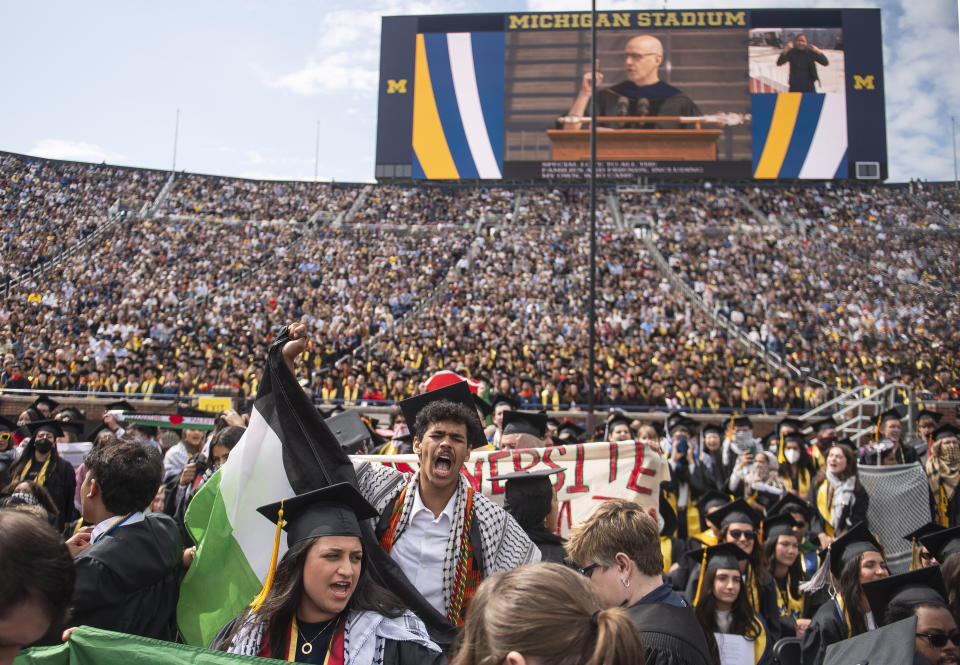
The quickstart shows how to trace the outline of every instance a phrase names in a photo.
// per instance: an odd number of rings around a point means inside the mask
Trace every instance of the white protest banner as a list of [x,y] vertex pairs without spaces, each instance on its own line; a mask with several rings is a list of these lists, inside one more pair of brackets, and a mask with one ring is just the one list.
[[[636,502],[655,518],[659,503],[659,484],[669,478],[668,466],[659,454],[638,441],[612,443],[590,443],[531,449],[474,451],[463,466],[462,472],[475,489],[502,505],[504,489],[503,484],[497,477],[515,471],[557,467],[563,471],[552,476],[559,503],[558,525],[561,535],[567,535],[571,526],[586,519],[601,502],[613,498],[621,498]],[[417,472],[419,465],[416,454],[401,455],[368,455],[351,457],[392,466],[404,472]]]

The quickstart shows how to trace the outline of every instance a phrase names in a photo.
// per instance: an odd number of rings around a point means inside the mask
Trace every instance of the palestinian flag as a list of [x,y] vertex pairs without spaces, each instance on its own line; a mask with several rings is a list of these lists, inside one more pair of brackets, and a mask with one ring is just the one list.
[[[222,627],[245,609],[260,589],[269,569],[276,526],[256,512],[257,507],[339,482],[357,483],[352,463],[282,359],[282,345],[291,340],[286,329],[271,346],[247,430],[221,469],[208,480],[191,502],[185,516],[186,527],[197,546],[197,555],[182,583],[178,608],[178,624],[187,644],[207,647]],[[448,630],[445,619],[428,604],[379,545],[369,524],[364,526],[364,545],[373,578],[397,594],[434,630]],[[286,538],[281,539],[280,557],[286,550]]]

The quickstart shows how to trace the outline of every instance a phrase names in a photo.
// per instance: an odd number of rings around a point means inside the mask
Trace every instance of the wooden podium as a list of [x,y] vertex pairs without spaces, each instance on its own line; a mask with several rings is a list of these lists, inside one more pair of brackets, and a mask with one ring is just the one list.
[[[691,128],[659,129],[597,129],[597,160],[608,160],[717,161],[717,141],[723,133],[723,129],[701,129],[701,121],[690,121]],[[547,130],[552,146],[552,160],[557,161],[581,161],[590,159],[590,129],[553,129]],[[686,120],[678,117],[615,117],[597,117],[598,122],[682,122]]]

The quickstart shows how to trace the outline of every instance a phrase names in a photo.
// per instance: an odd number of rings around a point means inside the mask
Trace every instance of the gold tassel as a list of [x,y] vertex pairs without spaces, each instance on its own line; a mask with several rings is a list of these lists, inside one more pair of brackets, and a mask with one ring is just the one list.
[[875,443],[879,441],[879,429],[881,422],[882,414],[879,414],[877,420],[875,427],[875,431],[874,442]]
[[285,500],[281,500],[272,554],[271,561],[267,576],[262,589],[252,601],[249,605],[254,612],[259,612],[272,587],[277,564],[280,539],[284,522],[283,517],[283,504]]
[[778,461],[778,464],[783,465],[786,461],[784,453],[784,436],[781,428],[779,435]]
[[909,570],[912,571],[919,569],[919,561],[918,542],[917,538],[913,538],[912,541],[911,558],[911,562]]
[[735,410],[732,414],[728,430],[728,434],[727,438],[730,440],[733,440],[734,430],[734,422],[738,414]]
[[699,605],[701,590],[705,573],[708,555],[707,551],[704,551],[701,561],[700,575],[698,579],[696,591],[693,604],[695,607]]

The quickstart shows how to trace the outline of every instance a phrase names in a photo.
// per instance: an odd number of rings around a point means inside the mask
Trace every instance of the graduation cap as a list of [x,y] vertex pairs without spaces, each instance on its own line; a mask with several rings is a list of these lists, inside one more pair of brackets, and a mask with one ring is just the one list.
[[[416,418],[423,408],[432,402],[445,401],[460,404],[468,409],[476,420],[478,431],[482,433],[483,427],[477,414],[472,395],[465,380],[402,400],[399,405],[409,428],[416,433]],[[473,448],[485,445],[487,440],[482,436],[478,436],[476,441],[468,441],[469,448]]]
[[46,406],[51,414],[59,405],[59,403],[46,395],[40,395],[30,406],[40,411],[40,405]]
[[914,662],[916,648],[915,643],[917,616],[908,618],[829,645],[827,646],[822,665],[848,665],[852,664],[875,665],[902,665]]
[[575,443],[579,441],[581,437],[585,434],[585,430],[579,424],[567,421],[558,426],[557,439],[562,442],[568,442]]
[[776,427],[776,431],[779,433],[781,429],[785,426],[792,427],[796,431],[802,430],[805,424],[801,421],[791,417],[786,417],[779,422]]
[[939,563],[943,564],[950,555],[960,552],[960,526],[955,526],[938,531],[919,538],[921,544],[933,553]]
[[662,490],[659,497],[659,506],[658,513],[661,521],[660,532],[660,536],[673,536],[676,532],[678,524],[677,516],[675,512],[666,497]]
[[823,419],[813,422],[812,424],[814,431],[819,432],[831,429],[837,429],[837,424],[833,416],[829,416]]
[[513,434],[529,434],[541,439],[545,436],[547,420],[547,416],[542,413],[534,413],[518,411],[507,411],[503,413],[502,428],[502,435]]
[[503,393],[498,393],[492,396],[490,404],[492,410],[495,410],[499,406],[504,404],[509,405],[511,409],[517,409],[520,407],[520,403],[511,395]]
[[730,423],[730,428],[743,427],[752,427],[752,423],[748,416],[742,415],[744,416],[735,416],[731,418]]
[[43,431],[47,431],[53,433],[55,437],[59,437],[63,436],[62,422],[52,419],[47,419],[29,423],[25,426],[28,428],[31,438],[35,438],[38,432]]
[[928,418],[932,420],[935,424],[940,422],[943,414],[937,411],[930,410],[925,408],[917,411],[917,420],[918,424],[921,419]]
[[678,420],[671,426],[670,431],[672,433],[679,429],[684,431],[691,435],[696,434],[698,430],[698,422],[692,419],[684,417]]
[[361,538],[360,521],[378,516],[376,509],[367,502],[356,488],[351,483],[339,483],[259,507],[257,511],[276,525],[275,538],[270,567],[263,588],[250,604],[254,612],[259,611],[272,586],[277,563],[281,530],[286,530],[288,547],[307,539],[324,536],[348,536]]
[[723,430],[720,426],[716,424],[711,423],[704,426],[700,432],[700,436],[705,437],[708,433],[712,433],[716,434],[722,438],[723,436]]
[[700,517],[700,522],[701,530],[704,531],[708,529],[707,520],[715,522],[716,517],[707,515],[710,509],[724,506],[730,503],[731,499],[730,495],[713,490],[709,490],[703,494],[697,504]]
[[863,583],[862,588],[867,597],[869,606],[878,625],[885,625],[887,621],[887,607],[894,602],[905,604],[912,608],[918,605],[929,604],[946,606],[947,593],[945,588],[940,566],[929,566],[904,573]]
[[833,542],[826,550],[820,566],[812,579],[800,586],[800,590],[806,593],[812,593],[818,591],[828,585],[830,581],[830,573],[839,578],[844,566],[851,560],[864,553],[870,551],[882,553],[882,548],[878,540],[868,529],[865,523],[861,521]]
[[339,442],[342,449],[348,454],[361,454],[365,452],[371,452],[374,447],[384,444],[385,440],[370,428],[357,411],[349,410],[326,419],[326,424]]
[[801,525],[788,513],[781,513],[765,519],[763,523],[764,537],[766,541],[775,539],[781,535],[795,535],[794,529]]
[[135,414],[136,409],[125,400],[121,400],[108,403],[103,406],[104,412],[113,411],[131,412]]
[[749,502],[756,506],[758,505],[764,514],[769,514],[770,509],[781,497],[786,492],[773,486],[756,483],[752,487],[753,492]]
[[83,423],[86,419],[85,414],[75,407],[66,407],[57,414],[56,419]]
[[710,520],[715,523],[719,523],[720,528],[733,523],[747,523],[752,524],[754,528],[758,528],[762,520],[761,515],[755,510],[743,499],[739,499],[723,506],[717,510],[710,516]]
[[560,468],[541,468],[541,469],[517,471],[497,476],[496,480],[505,481],[504,507],[525,531],[543,523],[550,510],[553,497],[553,482],[550,476],[562,472]]
[[767,511],[767,515],[776,515],[786,513],[799,513],[803,515],[805,519],[809,521],[813,513],[811,504],[797,496],[789,492],[785,492],[776,503],[771,506]]
[[105,423],[95,423],[93,427],[85,432],[83,436],[83,441],[95,442],[98,436],[105,431],[113,432]]
[[484,418],[485,418],[491,415],[493,411],[493,406],[485,400],[474,393],[472,393],[473,401],[476,409],[482,413]]
[[679,425],[688,418],[682,411],[674,411],[668,415],[668,416],[665,420],[666,429],[672,431],[674,427]]
[[693,605],[698,606],[706,569],[720,569],[740,571],[739,565],[740,561],[749,559],[749,555],[734,543],[722,543],[717,545],[690,551],[687,555],[700,563],[700,573],[697,584]]
[[608,419],[606,427],[608,433],[612,431],[616,425],[622,424],[630,428],[631,424],[631,419],[621,412],[616,412],[613,417],[609,421]]
[[904,416],[903,407],[895,406],[879,414],[878,421],[878,425],[882,425],[886,422],[893,420],[901,420]]
[[952,424],[947,423],[939,426],[933,432],[931,436],[932,441],[935,442],[943,439],[960,437],[960,428],[958,428]]
[[58,421],[63,432],[67,432],[72,433],[78,437],[81,435],[85,427],[84,421],[76,422],[78,421]]
[[15,432],[18,428],[17,424],[4,417],[0,416],[0,431],[7,432]]

